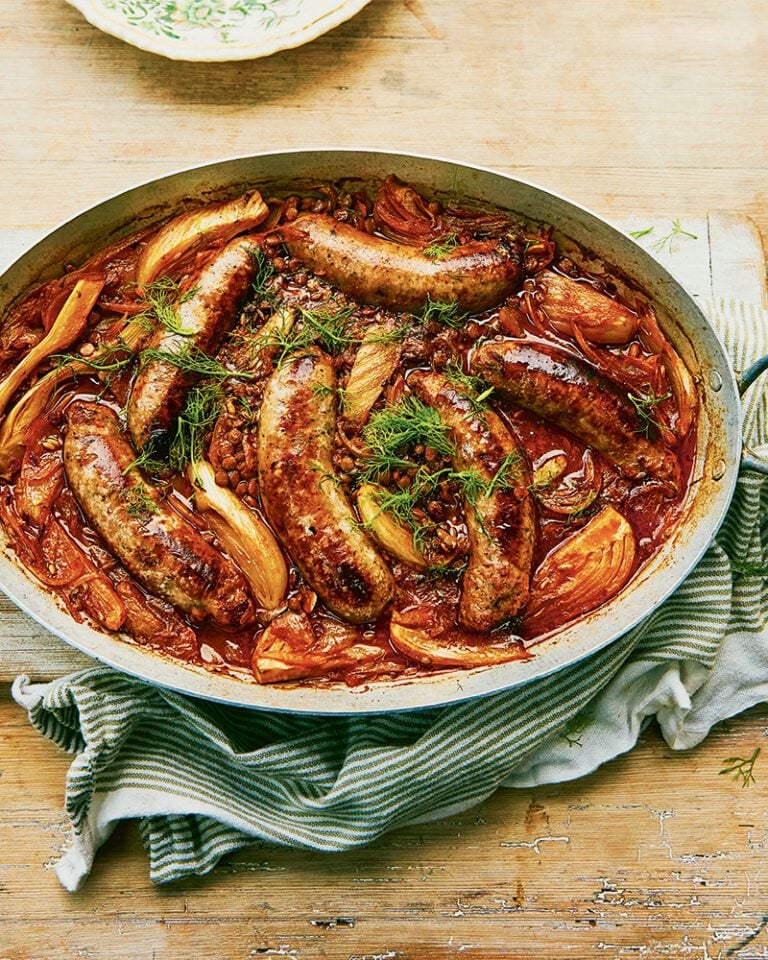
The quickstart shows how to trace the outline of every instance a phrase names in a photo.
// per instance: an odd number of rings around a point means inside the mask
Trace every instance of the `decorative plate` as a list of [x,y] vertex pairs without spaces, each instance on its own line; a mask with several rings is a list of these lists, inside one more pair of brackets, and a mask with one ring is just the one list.
[[260,58],[281,50],[298,46],[312,40],[350,18],[371,0],[67,0],[97,28],[142,49],[173,59],[193,61],[222,61]]

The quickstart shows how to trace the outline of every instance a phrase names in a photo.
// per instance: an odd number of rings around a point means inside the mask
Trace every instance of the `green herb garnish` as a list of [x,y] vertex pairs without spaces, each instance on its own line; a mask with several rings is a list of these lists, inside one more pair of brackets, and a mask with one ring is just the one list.
[[654,226],[649,227],[632,231],[629,232],[629,236],[635,239],[639,239],[650,234],[654,231]]
[[421,311],[417,316],[417,320],[424,324],[434,321],[441,325],[454,329],[461,329],[470,315],[462,310],[457,302],[445,302],[433,301],[428,294],[427,299]]
[[761,747],[757,747],[749,758],[735,757],[727,758],[722,762],[726,765],[719,771],[719,775],[731,775],[735,781],[741,780],[743,789],[751,784],[756,782],[753,772],[755,762],[761,751]]
[[127,509],[128,514],[134,517],[139,517],[158,512],[159,508],[156,502],[147,494],[144,482],[141,481],[132,487],[125,490],[123,494],[128,504]]
[[403,322],[401,325],[377,332],[365,335],[363,339],[364,343],[369,343],[383,345],[402,342],[411,328],[411,322]]
[[679,219],[672,220],[672,228],[669,233],[655,241],[652,246],[653,251],[662,252],[666,247],[669,253],[673,253],[673,243],[676,237],[695,239],[694,240],[698,239],[698,235],[684,229],[681,224]]
[[203,457],[203,446],[205,435],[214,425],[219,415],[224,398],[220,383],[210,383],[193,387],[186,396],[184,406],[177,420],[169,445],[169,465],[179,471],[183,471],[188,464],[196,462]]
[[669,391],[657,397],[651,388],[648,394],[640,394],[628,393],[628,398],[634,409],[640,422],[637,432],[649,438],[653,429],[660,431],[665,428],[654,417],[654,411],[657,405],[671,397],[673,392]]
[[251,289],[254,296],[269,300],[271,296],[268,285],[276,273],[274,266],[261,247],[251,249],[251,256],[254,262],[254,267],[255,271],[251,286]]
[[449,382],[463,393],[469,400],[475,413],[483,413],[487,408],[486,402],[494,392],[494,387],[490,386],[482,377],[466,373],[458,363],[451,363],[444,369],[443,374]]
[[408,448],[418,444],[432,448],[441,457],[453,457],[456,451],[449,429],[441,420],[438,412],[413,396],[407,396],[394,405],[375,412],[362,431],[362,440],[370,451],[369,462],[366,472],[366,479],[374,479],[394,469],[406,469],[414,465],[402,456]]
[[195,331],[181,327],[177,309],[179,305],[185,303],[197,293],[197,288],[191,288],[181,295],[178,283],[169,277],[163,275],[145,286],[143,295],[148,304],[147,315],[155,320],[170,332],[182,336],[191,336]]
[[340,352],[352,343],[359,342],[349,334],[349,322],[355,308],[347,307],[334,312],[319,310],[308,310],[304,308],[299,308],[299,313],[303,324],[301,333],[312,342],[317,342],[327,350],[332,353]]
[[276,329],[257,335],[253,343],[256,353],[268,348],[275,348],[279,351],[276,362],[278,366],[282,365],[288,357],[304,355],[313,345],[318,344],[331,353],[338,353],[351,344],[358,343],[359,339],[352,336],[349,331],[349,323],[355,307],[338,308],[335,312],[331,309],[323,309],[311,310],[300,307],[298,312],[301,324],[298,328],[294,325],[290,330]]
[[140,355],[142,362],[158,361],[171,364],[184,372],[200,376],[219,379],[239,378],[244,379],[252,379],[255,374],[242,371],[228,369],[216,359],[208,355],[193,344],[184,344],[184,348],[177,352],[152,348],[144,349]]
[[457,233],[451,232],[443,235],[437,238],[428,246],[423,249],[424,255],[431,259],[445,259],[461,245]]
[[312,392],[314,396],[320,397],[335,396],[336,394],[336,389],[330,385],[324,384],[315,384],[312,388]]
[[134,354],[130,347],[122,339],[115,343],[100,345],[90,357],[70,353],[53,355],[52,357],[57,363],[57,368],[61,368],[71,363],[83,363],[96,372],[108,374],[104,379],[106,385],[109,385],[110,375],[128,367],[133,363]]

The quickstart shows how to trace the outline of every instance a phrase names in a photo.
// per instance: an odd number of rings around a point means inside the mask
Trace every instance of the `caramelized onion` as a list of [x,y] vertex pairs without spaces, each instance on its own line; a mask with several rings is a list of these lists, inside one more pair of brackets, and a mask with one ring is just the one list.
[[45,359],[53,354],[65,349],[75,342],[83,330],[89,315],[104,285],[105,279],[88,277],[78,280],[43,339],[32,348],[15,367],[0,385],[0,415],[4,412],[12,396],[23,382],[39,365]]
[[18,468],[26,446],[29,432],[35,422],[43,415],[50,400],[58,387],[76,376],[90,372],[98,373],[98,369],[93,365],[105,356],[107,350],[114,356],[113,349],[116,344],[124,345],[127,353],[136,351],[148,332],[144,320],[134,319],[127,322],[113,341],[107,341],[92,354],[88,361],[73,359],[50,371],[24,393],[5,418],[0,429],[0,476],[9,478]]
[[176,217],[158,231],[143,250],[137,264],[136,277],[139,293],[148,284],[167,272],[173,263],[193,246],[218,240],[226,241],[257,226],[267,218],[270,210],[257,190],[224,202],[207,205]]
[[[534,475],[533,493],[539,503],[551,512],[569,516],[586,510],[599,495],[602,484],[602,474],[591,451],[588,447],[584,453],[581,471],[570,474],[562,479],[555,485],[554,481],[561,476],[564,470],[560,457],[550,458]],[[540,474],[543,478],[547,472],[552,478],[543,484],[536,481]],[[560,473],[554,476],[554,469],[559,469]]]
[[357,494],[357,504],[361,518],[379,545],[399,560],[417,568],[424,568],[428,565],[425,556],[415,548],[412,531],[398,521],[389,513],[381,509],[380,502],[385,489],[370,483],[361,486]]
[[355,628],[344,628],[340,631],[328,632],[321,637],[316,635],[306,614],[292,611],[286,611],[274,619],[258,640],[252,659],[252,668],[258,683],[268,683],[322,676],[333,670],[342,669],[352,669],[381,659],[385,653],[381,647],[358,642],[359,636]]
[[684,437],[690,429],[698,406],[697,394],[694,380],[690,372],[662,332],[653,309],[648,307],[642,317],[640,323],[640,338],[646,348],[661,356],[677,405],[678,418],[676,430],[679,437]]
[[196,488],[195,496],[198,509],[203,511],[206,521],[243,572],[260,604],[270,611],[280,605],[286,593],[288,581],[287,567],[281,550],[273,534],[261,518],[250,510],[229,489],[216,485],[214,468],[205,461],[197,461],[189,466],[189,478]]
[[525,623],[526,636],[534,636],[546,631],[548,624],[566,622],[594,609],[618,593],[629,579],[635,563],[636,547],[634,534],[628,521],[613,507],[607,506],[580,530],[553,550],[534,574]]
[[385,336],[395,330],[395,321],[389,320],[372,326],[367,333],[356,354],[343,397],[343,411],[345,420],[357,428],[361,427],[367,419],[371,409],[396,368],[401,354],[401,343],[397,341],[387,341]]
[[588,283],[577,281],[549,270],[539,277],[540,288],[544,295],[543,307],[553,327],[560,333],[572,335],[575,327],[579,328],[588,341],[603,344],[625,344],[637,333],[639,318],[619,302],[601,293]]
[[63,486],[64,480],[64,470],[60,449],[48,450],[38,441],[28,445],[23,459],[20,473],[16,485],[16,506],[22,516],[35,526],[43,527]]
[[475,634],[456,628],[447,631],[444,624],[437,623],[431,616],[431,611],[417,610],[393,613],[390,625],[390,639],[396,649],[417,662],[432,666],[469,668],[493,665],[527,658],[518,636],[505,636],[498,639],[482,634]]
[[416,191],[393,175],[389,175],[381,186],[373,211],[374,220],[382,234],[395,241],[418,246],[427,244],[444,230],[436,215]]

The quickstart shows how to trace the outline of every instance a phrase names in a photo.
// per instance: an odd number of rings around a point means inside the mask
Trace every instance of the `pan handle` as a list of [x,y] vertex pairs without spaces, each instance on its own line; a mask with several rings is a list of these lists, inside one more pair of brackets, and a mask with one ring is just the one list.
[[[742,397],[745,392],[757,379],[763,373],[768,369],[768,355],[760,358],[743,372],[737,381],[739,393]],[[768,462],[759,459],[745,447],[742,459],[742,468],[763,474],[768,475]]]

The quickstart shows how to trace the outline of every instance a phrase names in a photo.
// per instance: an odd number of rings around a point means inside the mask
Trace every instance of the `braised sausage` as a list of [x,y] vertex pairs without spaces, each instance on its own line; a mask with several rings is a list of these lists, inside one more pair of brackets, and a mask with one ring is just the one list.
[[534,509],[527,490],[525,461],[512,435],[497,415],[491,410],[475,411],[470,399],[440,374],[415,371],[407,383],[421,399],[437,411],[443,423],[450,428],[456,448],[454,466],[457,471],[470,470],[478,474],[482,482],[490,486],[506,462],[507,470],[488,493],[481,493],[473,503],[465,502],[470,548],[469,563],[463,577],[458,620],[463,627],[488,632],[516,614],[525,603],[528,595],[536,531]]
[[235,628],[249,626],[256,619],[256,608],[248,586],[240,570],[202,537],[195,527],[173,510],[154,487],[132,465],[135,455],[115,413],[103,404],[76,400],[68,409],[68,421],[63,450],[65,471],[70,486],[84,513],[107,547],[148,591],[198,619],[208,617],[221,627]]
[[281,229],[286,247],[315,273],[325,278],[344,293],[364,304],[393,307],[412,312],[422,309],[428,296],[435,302],[456,303],[467,312],[480,312],[496,305],[519,287],[522,277],[521,241],[517,236],[508,235],[496,240],[475,241],[462,245],[445,258],[430,257],[421,250],[368,234],[325,214],[305,214]]
[[[182,298],[177,309],[178,327],[176,331],[159,324],[146,348],[176,354],[194,348],[208,354],[213,353],[232,322],[248,290],[256,269],[253,243],[246,239],[237,239],[226,246],[200,273],[188,298]],[[186,393],[195,378],[174,364],[163,359],[152,359],[141,366],[134,380],[127,408],[127,423],[134,445],[140,448],[153,438],[164,435],[179,414]]]
[[636,479],[652,476],[678,491],[681,481],[678,459],[660,444],[645,436],[645,428],[625,393],[615,384],[604,377],[591,365],[552,345],[522,341],[487,342],[475,350],[471,360],[472,371],[500,390],[520,406],[561,427],[602,453],[617,465],[626,476]]
[[315,348],[289,358],[275,371],[267,385],[261,408],[258,436],[258,473],[263,504],[267,517],[305,579],[333,612],[353,623],[376,620],[395,592],[392,575],[367,534],[360,528],[348,500],[333,473],[332,446],[335,427],[335,375],[331,358]]

